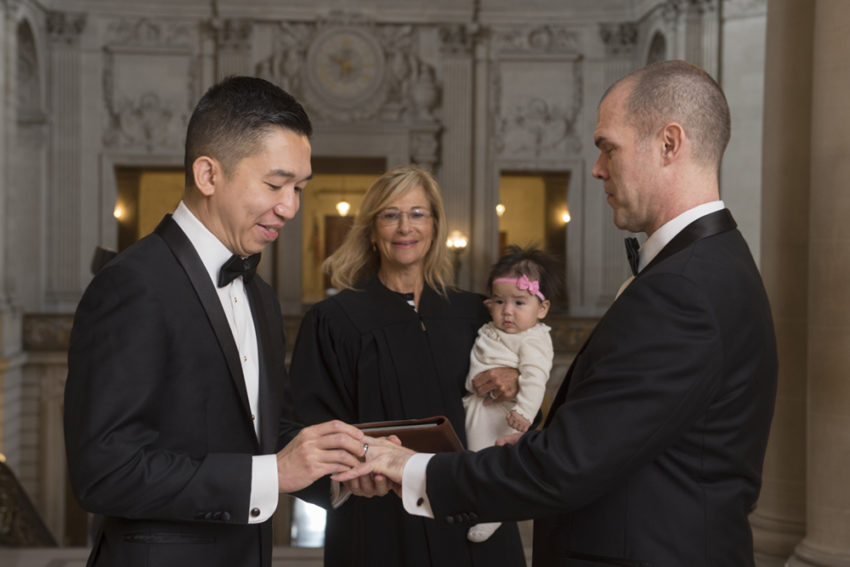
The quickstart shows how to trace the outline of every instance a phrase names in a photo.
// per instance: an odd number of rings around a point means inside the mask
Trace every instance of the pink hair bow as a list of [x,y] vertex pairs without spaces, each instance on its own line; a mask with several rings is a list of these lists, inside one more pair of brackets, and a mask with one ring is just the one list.
[[531,281],[524,273],[520,278],[498,278],[493,280],[493,283],[500,282],[510,282],[515,283],[518,289],[521,290],[527,291],[531,294],[537,296],[542,301],[546,300],[545,296],[539,291],[539,281]]

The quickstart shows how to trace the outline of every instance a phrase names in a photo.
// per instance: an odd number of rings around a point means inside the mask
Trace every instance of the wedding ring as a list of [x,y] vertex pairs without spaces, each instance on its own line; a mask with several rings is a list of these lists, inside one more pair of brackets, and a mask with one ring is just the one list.
[[365,460],[369,447],[368,443],[363,443],[363,453],[362,458]]
[[497,399],[497,396],[494,390],[490,390],[492,391],[489,391],[489,397],[494,400]]

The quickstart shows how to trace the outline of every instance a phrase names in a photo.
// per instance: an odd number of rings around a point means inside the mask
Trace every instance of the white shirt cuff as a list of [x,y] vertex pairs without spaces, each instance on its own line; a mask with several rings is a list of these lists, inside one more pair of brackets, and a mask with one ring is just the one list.
[[403,470],[402,485],[403,507],[410,514],[434,519],[434,515],[426,491],[427,486],[426,477],[427,465],[434,454],[418,453],[410,457]]
[[331,485],[330,489],[331,495],[331,505],[333,509],[337,509],[348,500],[352,493],[348,487],[341,483],[336,481],[331,481]]
[[278,492],[277,459],[275,454],[252,456],[252,475],[248,519],[249,524],[261,523],[269,519],[276,509],[279,497]]

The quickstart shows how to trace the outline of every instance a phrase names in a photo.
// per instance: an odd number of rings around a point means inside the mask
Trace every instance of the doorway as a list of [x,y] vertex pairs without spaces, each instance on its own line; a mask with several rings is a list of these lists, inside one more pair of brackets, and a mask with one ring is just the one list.
[[386,160],[382,158],[339,158],[318,156],[312,159],[313,175],[302,198],[302,301],[306,306],[317,302],[334,292],[330,287],[329,278],[322,272],[322,262],[339,247],[353,223],[354,218],[359,211],[363,196],[371,185],[386,169]]
[[[499,184],[499,203],[497,207],[499,238],[499,256],[502,256],[509,245],[517,245],[522,247],[533,246],[543,249],[557,258],[566,267],[567,233],[567,226],[571,219],[568,204],[569,180],[569,172],[543,172],[509,171],[501,172]],[[567,310],[567,290],[562,290],[561,297],[552,302],[552,308],[558,312]]]

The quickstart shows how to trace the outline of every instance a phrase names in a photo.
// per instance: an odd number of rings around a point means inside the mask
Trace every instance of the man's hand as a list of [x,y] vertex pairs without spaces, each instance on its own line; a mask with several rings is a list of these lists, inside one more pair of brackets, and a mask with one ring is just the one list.
[[519,372],[516,368],[498,367],[480,373],[472,379],[472,384],[475,389],[476,394],[485,398],[484,405],[491,405],[491,404],[515,399],[518,392],[518,382]]
[[293,492],[305,488],[323,476],[349,470],[357,466],[364,451],[364,434],[357,428],[337,420],[326,422],[305,428],[277,454],[278,484],[280,492]]
[[404,467],[409,458],[416,453],[385,438],[372,438],[367,436],[363,439],[369,446],[365,461],[352,469],[345,472],[338,473],[332,476],[332,481],[347,482],[359,477],[373,473],[384,476],[394,485],[401,486]]
[[[368,498],[376,496],[384,496],[392,489],[401,499],[401,486],[389,480],[386,476],[376,473],[370,473],[353,479],[344,483],[347,488],[355,495]],[[387,438],[394,444],[401,446],[401,441],[397,436],[392,435]],[[363,460],[365,461],[368,456],[368,450]]]

